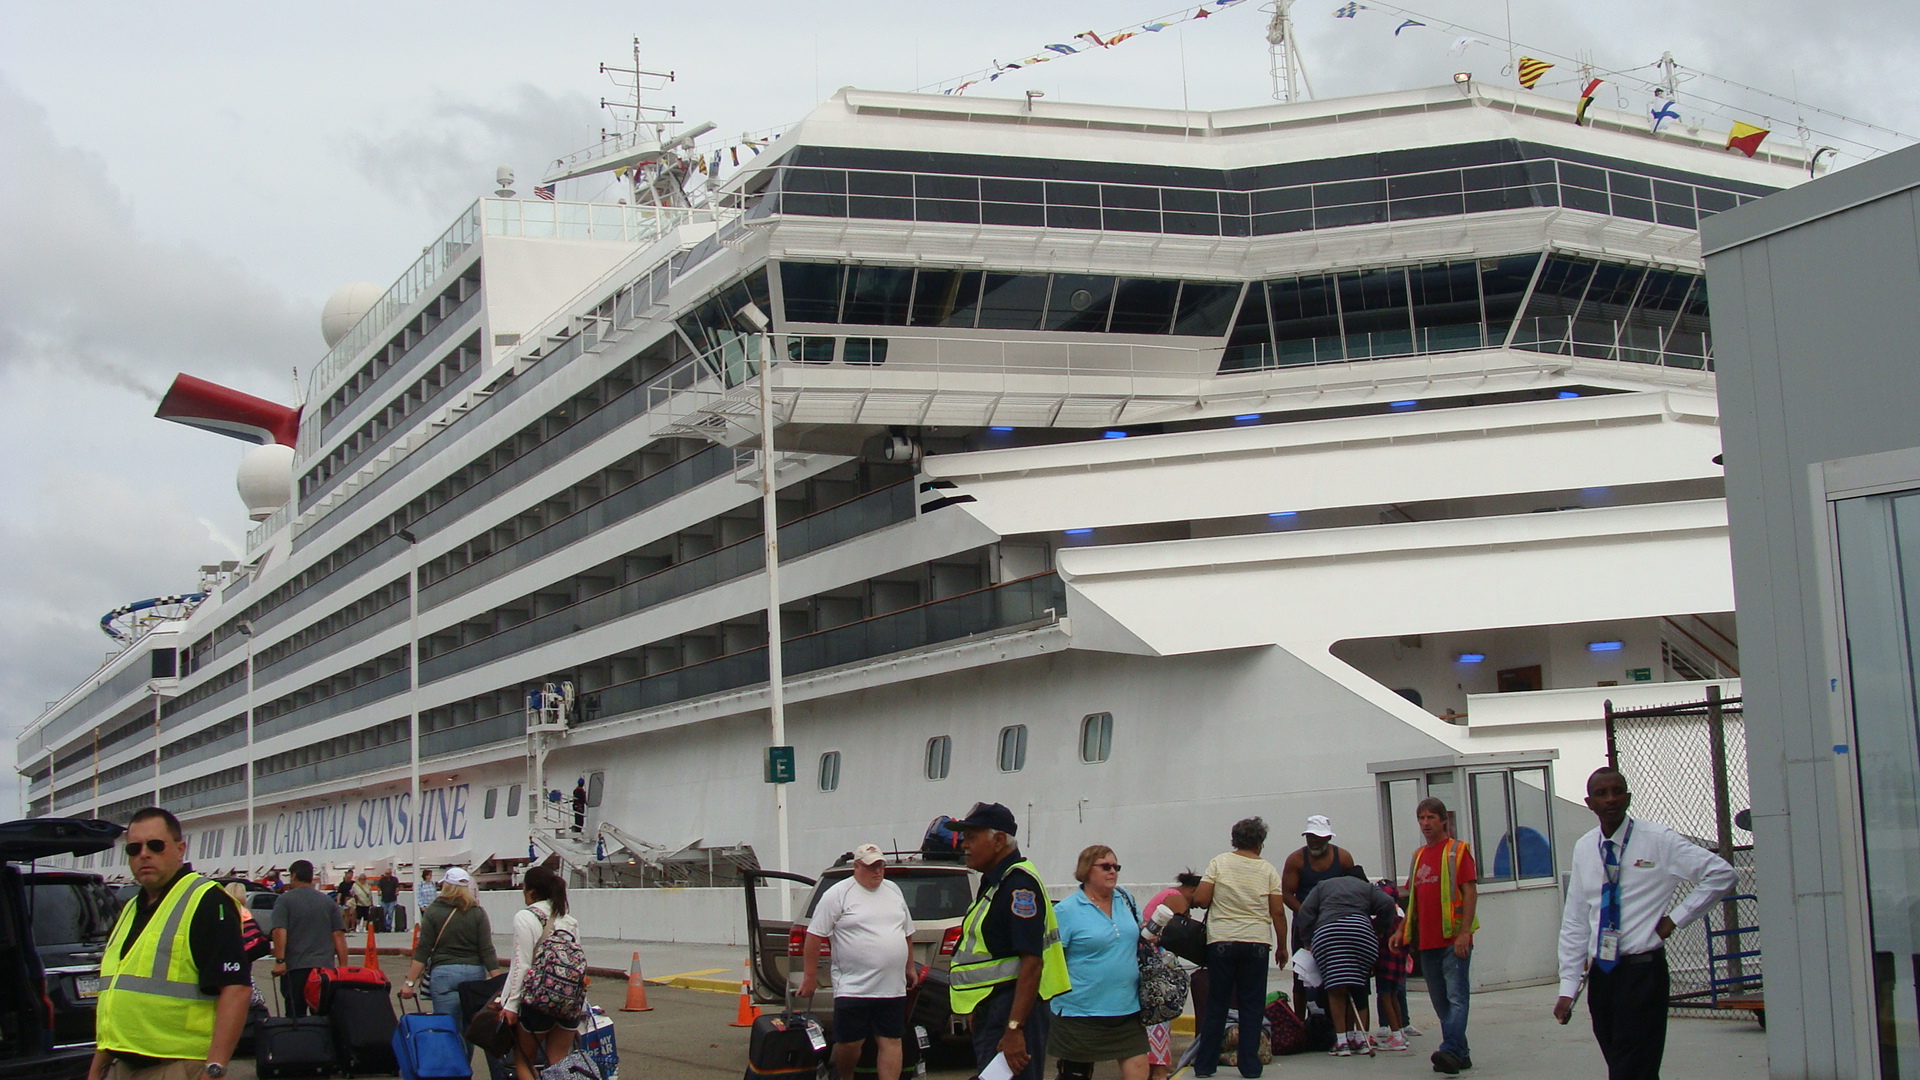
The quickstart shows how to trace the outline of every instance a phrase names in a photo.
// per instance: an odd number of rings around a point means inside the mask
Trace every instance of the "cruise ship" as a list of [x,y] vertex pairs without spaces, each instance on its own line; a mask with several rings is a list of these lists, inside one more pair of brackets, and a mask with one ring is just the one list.
[[[612,139],[552,175],[615,169],[649,179],[620,204],[489,196],[469,206],[390,288],[345,288],[328,303],[327,350],[296,409],[181,379],[162,414],[252,441],[240,482],[256,521],[242,559],[202,567],[199,587],[106,619],[123,650],[22,730],[16,754],[31,813],[117,818],[156,801],[181,815],[199,868],[257,874],[305,857],[326,868],[464,864],[503,884],[525,861],[559,855],[582,885],[719,884],[741,859],[813,873],[859,841],[914,849],[931,819],[988,799],[1014,808],[1024,848],[1059,882],[1088,842],[1116,847],[1132,881],[1163,881],[1223,850],[1231,822],[1257,813],[1273,824],[1276,859],[1307,814],[1330,814],[1341,844],[1382,875],[1411,854],[1416,800],[1441,795],[1482,858],[1482,920],[1505,927],[1475,971],[1488,986],[1550,972],[1560,870],[1585,827],[1583,777],[1603,760],[1602,705],[1697,700],[1708,685],[1738,693],[1738,656],[1699,219],[1805,180],[1813,169],[1795,147],[1745,156],[1705,131],[1466,79],[1429,89],[1206,112],[842,89],[698,198],[656,190],[687,163],[644,135]],[[764,472],[776,507],[779,679],[769,680]],[[570,793],[583,780],[590,808],[576,835]]]

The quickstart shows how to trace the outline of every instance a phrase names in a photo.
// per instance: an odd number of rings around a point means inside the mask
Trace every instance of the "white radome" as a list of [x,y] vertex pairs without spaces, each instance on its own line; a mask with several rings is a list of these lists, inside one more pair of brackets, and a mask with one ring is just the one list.
[[355,282],[340,287],[328,299],[323,308],[321,322],[323,337],[329,349],[339,342],[380,299],[384,291],[377,285],[366,282]]
[[238,490],[251,520],[258,522],[266,519],[290,500],[292,494],[294,447],[277,444],[269,444],[252,448],[242,458],[236,480]]

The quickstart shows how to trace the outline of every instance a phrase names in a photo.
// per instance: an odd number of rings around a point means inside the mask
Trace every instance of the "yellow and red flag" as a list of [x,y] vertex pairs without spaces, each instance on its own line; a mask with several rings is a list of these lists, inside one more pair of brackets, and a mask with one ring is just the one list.
[[1528,57],[1521,57],[1517,63],[1516,72],[1519,83],[1526,89],[1533,89],[1547,71],[1554,66],[1552,63]]
[[1738,149],[1750,158],[1755,155],[1762,141],[1770,134],[1770,130],[1740,122],[1734,121],[1725,146],[1730,149]]

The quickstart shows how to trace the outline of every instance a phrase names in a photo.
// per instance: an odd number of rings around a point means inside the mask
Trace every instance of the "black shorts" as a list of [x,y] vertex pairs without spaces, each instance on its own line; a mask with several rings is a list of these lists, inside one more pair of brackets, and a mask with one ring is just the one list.
[[558,1018],[537,1008],[524,1006],[518,1014],[518,1021],[523,1030],[531,1034],[539,1035],[551,1031],[557,1026],[572,1026],[561,1024]]
[[833,1040],[837,1043],[863,1042],[870,1037],[897,1039],[904,1037],[906,1022],[906,996],[881,998],[835,997]]

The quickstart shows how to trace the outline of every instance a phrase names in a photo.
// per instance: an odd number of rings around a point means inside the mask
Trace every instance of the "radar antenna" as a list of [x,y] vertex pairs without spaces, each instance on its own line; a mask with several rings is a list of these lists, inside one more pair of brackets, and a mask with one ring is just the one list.
[[1285,102],[1312,99],[1314,95],[1296,41],[1295,28],[1289,12],[1294,0],[1271,0],[1262,10],[1272,13],[1266,34],[1270,55],[1270,73],[1272,78],[1274,99]]

